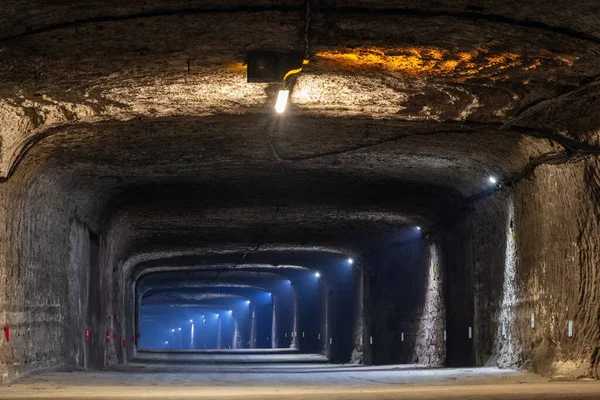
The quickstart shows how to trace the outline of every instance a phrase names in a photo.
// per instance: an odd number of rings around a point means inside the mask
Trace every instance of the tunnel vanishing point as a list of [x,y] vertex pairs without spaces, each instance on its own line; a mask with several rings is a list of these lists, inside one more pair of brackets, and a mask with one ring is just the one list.
[[330,362],[379,365],[412,363],[426,366],[519,368],[547,376],[600,378],[600,9],[596,1],[402,1],[257,0],[87,1],[4,1],[0,5],[0,329],[0,381],[6,384],[31,373],[56,369],[99,370],[129,363],[141,353],[279,351],[324,355]]

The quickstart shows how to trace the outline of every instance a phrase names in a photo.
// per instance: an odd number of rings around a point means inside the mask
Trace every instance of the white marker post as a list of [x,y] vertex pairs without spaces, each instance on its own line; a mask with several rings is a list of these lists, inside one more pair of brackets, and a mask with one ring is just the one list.
[[573,337],[573,322],[574,321],[570,320],[568,322],[568,337]]
[[472,328],[470,325],[468,328],[468,338],[471,339],[472,339]]

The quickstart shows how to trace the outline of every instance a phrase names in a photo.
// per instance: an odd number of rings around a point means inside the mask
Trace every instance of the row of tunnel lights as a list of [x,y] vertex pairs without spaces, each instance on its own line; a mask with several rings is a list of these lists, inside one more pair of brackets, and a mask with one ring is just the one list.
[[[285,109],[289,95],[289,90],[280,90],[278,96],[275,108],[278,113],[282,113]],[[497,178],[489,175],[488,180],[491,184],[498,184]],[[348,264],[351,265],[355,262],[352,258],[348,258],[347,261]],[[314,277],[320,278],[321,274],[318,271],[314,273]],[[421,231],[421,226],[416,226],[417,231]],[[250,305],[250,301],[248,299],[245,304]],[[228,314],[232,314],[232,310],[228,310]],[[216,313],[216,317],[218,318],[220,314]],[[193,324],[193,320],[190,319],[190,323]],[[174,333],[175,329],[170,330]],[[178,331],[181,331],[181,328],[178,328]],[[164,342],[167,344],[170,342],[166,341]],[[288,279],[288,283],[292,283]]]
[[[289,94],[289,90],[281,90],[277,102],[276,108],[279,113],[284,111],[287,100]],[[497,183],[497,179],[491,175],[488,179],[490,183],[495,184]],[[352,258],[348,258],[347,261],[348,264],[351,265],[355,262]],[[314,276],[318,278],[322,275],[318,271],[314,273]],[[416,226],[417,231],[421,231],[421,226]],[[246,304],[250,306],[250,300],[246,300]],[[228,310],[228,314],[232,314],[232,310]],[[218,318],[220,314],[216,313],[216,317]],[[190,319],[190,323],[193,324],[193,320]],[[175,332],[174,328],[170,331]],[[178,328],[178,331],[181,331],[181,328]],[[291,281],[286,281],[291,284]],[[282,95],[282,92],[286,93]],[[168,341],[164,342],[168,344]]]

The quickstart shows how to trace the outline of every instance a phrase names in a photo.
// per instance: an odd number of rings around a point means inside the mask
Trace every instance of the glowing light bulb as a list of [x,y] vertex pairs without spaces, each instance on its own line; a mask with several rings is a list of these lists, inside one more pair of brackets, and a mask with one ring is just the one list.
[[246,304],[248,304],[249,306],[250,302],[249,299],[248,301],[247,299]]
[[348,264],[353,264],[353,260],[354,259],[350,258],[347,260]]
[[173,332],[175,332],[175,329],[170,330]]
[[283,113],[285,110],[287,103],[289,95],[289,90],[280,90],[278,94],[277,101],[276,100],[275,110],[279,113]]
[[420,231],[421,229],[421,227],[420,226],[416,226],[416,229]]
[[491,176],[488,178],[490,183],[495,184],[497,183],[497,179],[495,177]]
[[317,278],[320,277],[320,273],[318,272],[316,272],[315,275]]

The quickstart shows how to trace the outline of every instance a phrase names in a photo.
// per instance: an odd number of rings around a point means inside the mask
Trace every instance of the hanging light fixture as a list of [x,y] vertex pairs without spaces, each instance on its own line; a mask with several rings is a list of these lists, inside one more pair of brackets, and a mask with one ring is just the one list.
[[280,90],[278,94],[277,100],[275,106],[275,110],[279,113],[283,113],[285,110],[287,103],[289,95],[289,90]]

